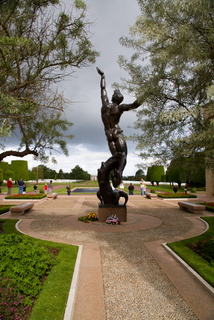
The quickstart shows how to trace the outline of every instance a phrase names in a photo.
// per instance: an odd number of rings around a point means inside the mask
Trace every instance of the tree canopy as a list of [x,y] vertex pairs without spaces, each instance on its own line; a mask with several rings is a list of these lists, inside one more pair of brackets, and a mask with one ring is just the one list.
[[207,166],[214,167],[214,141],[213,137],[214,127],[214,114],[213,110],[214,90],[213,84],[214,74],[214,2],[210,0],[138,0],[141,12],[134,25],[130,30],[130,37],[124,37],[119,40],[123,46],[134,49],[134,53],[130,59],[120,56],[119,63],[129,74],[129,78],[122,81],[121,87],[136,95],[142,106],[137,113],[137,120],[135,124],[136,134],[131,138],[137,142],[141,158],[147,159],[152,156],[157,159],[161,159],[162,163],[166,163],[168,160],[182,156],[189,157],[200,152],[207,156]]
[[188,183],[190,186],[203,187],[205,186],[205,161],[204,157],[200,154],[198,154],[193,157],[174,159],[171,162],[168,168],[166,173],[166,177],[168,182],[174,182],[178,183],[179,187],[181,186],[181,183]]
[[[89,23],[86,18],[86,4],[81,0],[74,0],[72,9],[68,12],[64,11],[58,0],[3,0],[0,4],[0,67],[1,71],[0,78],[0,134],[2,153],[0,153],[0,161],[11,155],[22,157],[28,154],[32,154],[45,161],[54,149],[62,150],[66,156],[68,152],[65,140],[73,136],[64,134],[73,123],[67,121],[63,113],[65,106],[63,95],[57,92],[56,83],[72,73],[78,68],[86,67],[94,62],[98,54],[93,48],[89,38]],[[20,143],[19,148],[14,150],[5,150],[6,138],[12,136],[19,139]],[[50,154],[45,154],[48,149]]]
[[88,174],[88,172],[83,170],[79,165],[76,165],[71,171],[70,175],[70,179],[88,180],[90,179],[90,174]]

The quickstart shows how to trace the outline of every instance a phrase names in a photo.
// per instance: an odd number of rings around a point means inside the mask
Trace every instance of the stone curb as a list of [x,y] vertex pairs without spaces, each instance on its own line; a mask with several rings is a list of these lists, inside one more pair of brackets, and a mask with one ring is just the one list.
[[19,229],[19,224],[21,223],[22,219],[21,219],[16,223],[15,228],[21,233],[27,235],[27,234]]
[[[167,243],[162,243],[162,245],[168,253],[172,255],[176,260],[176,261],[180,263],[185,270],[189,272],[198,283],[202,285],[205,290],[214,298],[214,288],[207,282],[193,269],[179,256],[170,248],[167,245]],[[208,223],[204,220],[198,217],[199,220],[203,222],[206,226],[206,227],[205,231],[200,234],[202,234],[206,232],[209,228],[209,227]]]
[[80,263],[82,255],[82,251],[83,247],[82,245],[77,245],[79,248],[77,257],[76,261],[73,275],[70,289],[68,297],[67,303],[63,320],[70,320],[73,318],[73,314],[74,308],[75,298],[77,286],[78,277],[79,275]]
[[158,199],[160,199],[164,201],[168,201],[172,200],[176,201],[174,200],[180,201],[178,200],[185,201],[196,200],[199,198],[166,198],[158,197]]

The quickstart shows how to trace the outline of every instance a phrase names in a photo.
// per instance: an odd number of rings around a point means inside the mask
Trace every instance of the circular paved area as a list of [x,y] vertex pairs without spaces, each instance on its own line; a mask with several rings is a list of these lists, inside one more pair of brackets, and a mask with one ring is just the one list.
[[123,222],[119,225],[109,225],[103,222],[93,221],[95,222],[85,223],[81,221],[78,221],[76,216],[71,216],[64,219],[61,222],[63,225],[74,230],[90,231],[101,232],[125,232],[140,231],[157,227],[162,224],[162,220],[158,218],[150,216],[129,213],[127,218],[127,222]]

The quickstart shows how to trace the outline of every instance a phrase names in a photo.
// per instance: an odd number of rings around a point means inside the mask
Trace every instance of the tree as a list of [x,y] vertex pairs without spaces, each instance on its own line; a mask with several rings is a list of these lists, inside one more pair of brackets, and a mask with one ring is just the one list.
[[3,171],[4,170],[0,169],[0,185],[2,185],[3,181]]
[[29,171],[29,180],[35,180],[33,181],[37,180],[37,173],[35,172]]
[[157,159],[161,159],[162,163],[167,163],[168,159],[193,156],[199,152],[203,152],[207,160],[206,165],[214,168],[214,141],[213,137],[214,127],[214,114],[213,110],[214,102],[214,88],[213,84],[214,72],[214,23],[214,2],[210,0],[145,0],[138,0],[141,12],[135,24],[130,30],[130,38],[124,37],[120,39],[122,45],[133,48],[135,52],[129,60],[120,55],[119,60],[119,65],[128,71],[130,78],[122,82],[121,87],[127,89],[129,93],[134,93],[142,104],[141,108],[137,113],[138,118],[135,124],[136,129],[142,130],[143,134],[136,134],[131,138],[139,143],[137,147],[141,151],[140,156],[145,159],[152,156]]
[[90,176],[87,171],[85,171],[78,165],[76,165],[75,168],[72,169],[70,175],[70,179],[86,180],[90,179]]
[[187,183],[191,185],[192,186],[197,186],[195,187],[204,186],[205,184],[205,161],[204,157],[200,154],[198,154],[193,157],[174,159],[171,162],[167,170],[167,181],[172,182],[177,182],[180,188],[181,184],[182,183]]
[[142,179],[143,178],[144,179],[145,178],[144,171],[141,169],[140,169],[136,171],[135,176],[135,180],[138,181]]
[[63,179],[64,178],[64,174],[62,169],[60,169],[57,176],[58,179]]
[[15,172],[10,170],[7,170],[4,174],[4,180],[8,181],[7,180],[10,178],[11,178],[13,182],[15,179]]
[[[65,101],[62,94],[57,92],[56,83],[74,72],[75,68],[81,68],[94,63],[98,54],[93,48],[88,36],[90,23],[85,19],[86,5],[82,0],[73,0],[73,10],[65,14],[60,7],[57,12],[53,10],[60,0],[9,0],[1,2],[0,7],[0,67],[1,71],[0,80],[0,131],[1,145],[3,149],[5,138],[11,135],[18,137],[20,144],[18,150],[7,150],[0,153],[0,161],[11,155],[19,157],[31,154],[45,161],[54,150],[62,150],[64,154],[68,155],[65,139],[73,136],[64,134],[72,124],[63,116]],[[45,154],[49,149],[49,155]]]
[[15,172],[15,180],[18,181],[21,179],[23,179],[23,181],[27,181],[29,180],[28,163],[27,161],[21,160],[13,160],[11,161],[10,170],[14,172]]
[[4,161],[0,162],[0,169],[4,170],[3,171],[3,175],[5,175],[6,171],[10,170],[9,169],[9,164],[6,162],[2,162]]
[[54,179],[56,174],[56,171],[47,167],[44,165],[39,165],[38,168],[40,168],[40,166],[43,170],[43,179]]
[[41,179],[43,180],[44,179],[43,168],[40,166],[36,167],[34,167],[32,168],[32,172],[35,172],[36,174],[36,180]]
[[160,181],[161,182],[164,176],[164,166],[160,166],[154,165],[153,166],[148,168],[147,175],[147,179],[152,182],[153,185],[155,180],[158,186]]

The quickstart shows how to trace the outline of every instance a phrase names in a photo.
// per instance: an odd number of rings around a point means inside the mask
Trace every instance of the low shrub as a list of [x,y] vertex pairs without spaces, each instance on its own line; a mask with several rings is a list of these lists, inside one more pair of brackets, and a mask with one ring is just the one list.
[[14,206],[12,205],[0,205],[0,215],[4,213],[9,211],[10,207]]
[[192,188],[191,191],[191,193],[196,193],[197,192],[196,188]]
[[189,194],[181,193],[163,193],[165,194],[161,193],[158,193],[158,197],[164,198],[165,199],[170,198],[168,199],[173,198],[198,198],[196,197],[198,196]]
[[18,200],[30,199],[39,200],[46,197],[46,194],[15,194],[17,195],[6,196],[5,199],[9,199]]
[[[0,288],[3,288],[2,295],[0,291],[0,317],[5,312],[12,312],[12,315],[5,314],[0,319],[5,320],[26,320],[30,319],[34,320],[43,319],[63,319],[68,296],[69,292],[77,254],[78,250],[77,246],[68,245],[35,239],[29,237],[25,235],[21,235],[23,238],[27,237],[31,239],[33,243],[40,245],[43,248],[48,248],[48,251],[57,256],[57,262],[54,261],[53,266],[50,271],[46,272],[42,279],[40,278],[41,283],[45,282],[37,297],[31,299],[32,307],[27,305],[28,300],[26,298],[23,294],[17,294],[17,284],[14,284],[10,279],[9,281],[1,275],[0,282]],[[3,229],[6,234],[17,234],[20,236],[20,233],[16,230],[15,225],[18,220],[8,219],[2,219],[3,225]],[[32,260],[31,251],[26,248],[25,252],[20,259],[24,259],[27,263]],[[32,265],[30,262],[30,273],[37,267],[38,263],[40,266],[40,260]],[[11,299],[13,295],[13,302],[18,302],[15,307],[11,307],[7,301]],[[21,274],[23,280],[29,271],[23,270]],[[8,310],[7,306],[3,303],[8,303],[9,306],[17,311]],[[27,256],[30,251],[29,259],[27,261]],[[20,277],[18,273],[16,277]],[[28,286],[31,287],[31,282]],[[6,308],[3,310],[2,306]],[[13,266],[14,262],[10,265]]]
[[0,238],[0,272],[1,276],[5,279],[12,279],[13,284],[15,293],[24,296],[24,305],[31,305],[32,303],[31,298],[36,297],[41,289],[42,287],[42,283],[41,279],[45,276],[47,276],[52,266],[56,263],[56,259],[52,256],[50,252],[47,248],[37,244],[31,238],[27,236],[23,237],[22,235],[10,234],[2,234]]
[[155,191],[156,190],[152,189],[151,188],[150,193],[155,193]]
[[23,319],[28,319],[30,313],[32,308],[24,305],[24,301],[23,296],[17,293],[14,288],[15,287],[12,281],[5,278],[0,278],[0,285],[1,283],[0,292],[0,319],[5,319],[9,320],[20,319],[25,320]]
[[201,203],[199,204],[204,205],[207,211],[214,212],[214,202],[203,202],[205,203]]
[[197,191],[206,191],[206,188],[204,187],[199,187],[201,188],[197,188]]
[[211,237],[195,244],[189,246],[189,248],[198,254],[206,260],[213,266],[214,266],[214,237]]
[[39,190],[40,194],[44,194],[44,190],[42,189]]

